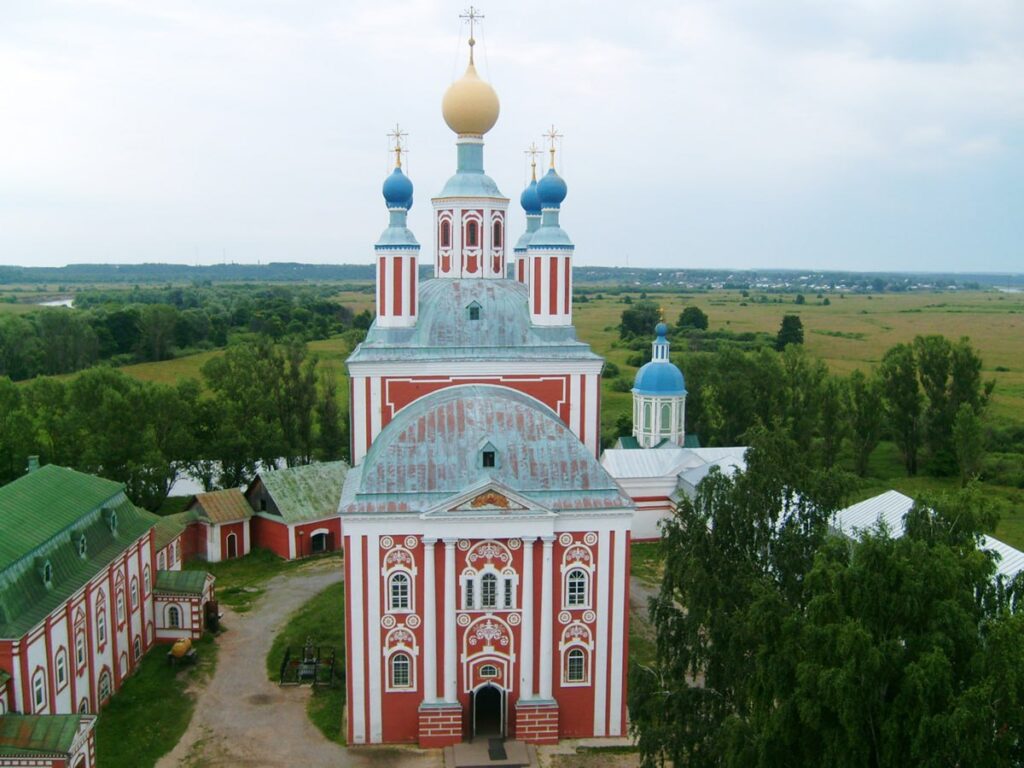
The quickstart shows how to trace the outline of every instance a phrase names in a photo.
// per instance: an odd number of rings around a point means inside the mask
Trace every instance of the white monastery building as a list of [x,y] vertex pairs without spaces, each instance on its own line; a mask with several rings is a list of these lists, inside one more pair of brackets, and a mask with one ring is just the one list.
[[495,125],[500,110],[497,95],[474,69],[472,33],[468,68],[443,96],[442,115],[456,136],[457,170],[433,199],[434,279],[418,283],[419,243],[405,224],[414,189],[401,167],[401,133],[396,131],[396,166],[382,188],[391,221],[376,245],[377,320],[347,362],[351,380],[352,466],[345,478],[339,509],[348,589],[346,604],[347,734],[349,743],[414,742],[441,747],[484,734],[551,743],[561,738],[625,735],[630,542],[633,504],[599,462],[599,378],[604,361],[576,338],[572,322],[572,242],[558,221],[567,186],[556,171],[553,129],[550,170],[521,195],[530,225],[515,247],[516,265],[510,264],[506,222],[509,201],[483,169],[484,135]]

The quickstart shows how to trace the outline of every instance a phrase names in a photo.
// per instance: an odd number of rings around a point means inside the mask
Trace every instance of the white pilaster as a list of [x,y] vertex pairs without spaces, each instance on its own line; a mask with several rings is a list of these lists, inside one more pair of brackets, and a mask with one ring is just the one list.
[[623,530],[615,531],[612,598],[611,669],[609,684],[609,711],[608,736],[621,736],[623,731],[622,714],[622,683],[624,660],[625,599],[628,576],[625,571],[627,531]]
[[362,581],[366,572],[363,567],[362,548],[362,538],[357,536],[349,536],[345,548],[345,556],[348,562],[351,579],[349,584],[352,588],[347,590],[346,598],[349,606],[348,616],[351,635],[350,657],[352,666],[351,680],[352,688],[352,699],[349,708],[353,729],[353,742],[357,744],[366,743],[365,719],[365,681],[361,673],[364,667],[365,652],[364,643],[364,607]]
[[370,661],[368,666],[369,722],[369,743],[380,743],[382,739],[382,702],[381,698],[383,657],[381,651],[380,623],[381,607],[380,589],[381,585],[379,536],[375,534],[367,535],[367,560],[364,572],[367,584],[367,603],[366,607],[367,633],[367,654]]
[[424,702],[433,702],[437,700],[436,654],[436,589],[434,547],[437,539],[429,538],[424,538],[424,605],[423,664]]
[[447,538],[443,540],[445,545],[445,593],[444,624],[444,698],[447,703],[457,703],[457,669],[456,665],[457,655],[456,616],[456,589],[455,564],[457,539]]
[[553,608],[552,579],[553,561],[552,557],[554,536],[546,536],[541,538],[543,543],[542,566],[542,590],[541,601],[539,694],[542,699],[552,699],[552,663],[553,647],[552,638]]
[[594,736],[606,736],[606,713],[608,682],[607,670],[608,650],[609,574],[612,554],[610,550],[610,533],[605,530],[599,532],[596,575],[597,579],[596,601],[597,611],[594,700]]
[[520,684],[521,698],[527,699],[533,697],[534,659],[533,634],[534,612],[533,573],[533,553],[536,537],[523,537],[522,595],[521,606],[522,611],[520,653]]
[[245,555],[249,554],[251,550],[251,517],[249,520],[245,520],[242,527],[243,533],[243,547],[242,554]]

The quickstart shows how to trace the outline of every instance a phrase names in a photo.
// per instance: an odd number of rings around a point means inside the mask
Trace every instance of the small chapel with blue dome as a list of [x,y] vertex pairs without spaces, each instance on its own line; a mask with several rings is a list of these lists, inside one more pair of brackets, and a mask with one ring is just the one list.
[[550,166],[538,181],[535,159],[530,182],[519,198],[528,224],[510,251],[507,240],[509,200],[484,168],[484,136],[496,125],[500,109],[497,93],[476,71],[472,25],[480,17],[470,8],[469,60],[465,72],[442,96],[441,114],[455,135],[455,171],[431,199],[433,275],[420,283],[420,244],[407,224],[414,188],[403,166],[402,132],[395,128],[395,164],[382,186],[388,221],[374,246],[376,320],[348,359],[352,462],[340,494],[339,515],[345,556],[346,722],[348,744],[410,742],[434,748],[479,738],[509,738],[532,743],[625,735],[629,604],[629,550],[634,504],[600,463],[600,376],[605,361],[577,338],[572,319],[572,240],[559,221],[568,188],[556,168],[556,131],[550,129]]
[[640,448],[651,448],[667,444],[683,447],[685,440],[685,402],[687,393],[683,373],[670,359],[670,343],[667,338],[667,325],[660,321],[655,328],[656,337],[652,345],[652,359],[637,371],[632,390],[633,400],[633,435]]

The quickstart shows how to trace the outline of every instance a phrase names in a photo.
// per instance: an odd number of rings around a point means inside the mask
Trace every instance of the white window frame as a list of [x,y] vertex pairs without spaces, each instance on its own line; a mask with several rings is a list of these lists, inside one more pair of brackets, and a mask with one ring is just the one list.
[[[396,569],[387,575],[387,611],[391,613],[413,613],[413,600],[414,582],[411,574],[406,569]],[[396,582],[405,582],[405,591],[403,599],[396,600]]]
[[179,605],[175,604],[171,604],[166,607],[167,626],[171,629],[182,629],[182,611]]
[[66,687],[68,680],[68,675],[67,652],[62,645],[57,651],[54,664],[56,689],[58,692],[62,690]]
[[80,670],[86,665],[86,637],[84,627],[76,627],[76,637],[75,641],[76,655],[76,668]]
[[[389,688],[397,690],[413,689],[413,662],[412,655],[407,651],[403,649],[396,651],[389,656]],[[396,664],[399,660],[399,658],[404,659],[406,679],[404,683],[397,682],[396,668]]]
[[131,608],[133,611],[138,608],[139,602],[138,579],[133,576],[131,580],[130,593]]
[[[588,682],[588,675],[587,652],[582,646],[574,646],[567,649],[565,656],[565,673],[564,671],[565,682],[569,684],[584,684]],[[579,660],[579,678],[573,677],[573,666],[574,658]]]
[[499,602],[499,583],[501,580],[495,572],[488,571],[483,573],[479,576],[480,596],[479,601],[481,610],[498,610]]
[[98,645],[103,646],[107,640],[107,632],[106,611],[102,606],[97,610],[96,621],[96,632]]
[[[591,575],[588,569],[583,566],[573,566],[566,571],[565,582],[565,595],[564,604],[567,609],[585,609],[591,607]],[[579,576],[582,580],[582,598],[574,593],[573,586],[574,576]]]
[[40,668],[34,673],[32,681],[33,701],[33,714],[39,713],[46,708],[47,701],[46,694],[46,676],[44,671]]

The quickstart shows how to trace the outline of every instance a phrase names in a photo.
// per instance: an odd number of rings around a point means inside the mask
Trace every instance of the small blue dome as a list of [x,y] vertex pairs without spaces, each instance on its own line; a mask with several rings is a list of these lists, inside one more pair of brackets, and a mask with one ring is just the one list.
[[680,396],[687,395],[683,373],[673,363],[666,361],[652,361],[641,367],[635,378],[633,390],[636,394],[662,396]]
[[413,185],[410,179],[402,172],[401,168],[396,167],[383,183],[382,192],[388,208],[402,208],[407,209],[411,208],[413,200]]
[[660,322],[656,325],[655,330],[656,336],[660,337],[664,337],[667,335],[668,327],[664,322]]
[[537,185],[537,194],[542,208],[557,208],[565,198],[567,194],[567,185],[552,167],[542,178]]
[[537,190],[538,184],[535,179],[522,191],[520,199],[521,206],[528,215],[536,215],[541,213],[541,202]]

